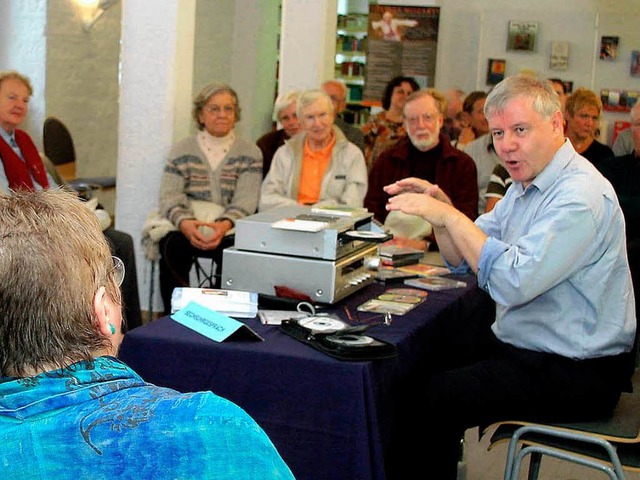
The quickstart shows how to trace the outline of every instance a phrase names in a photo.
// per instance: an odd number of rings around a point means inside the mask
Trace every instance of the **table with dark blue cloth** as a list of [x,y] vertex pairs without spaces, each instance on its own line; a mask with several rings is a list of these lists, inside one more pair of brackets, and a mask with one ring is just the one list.
[[[416,368],[424,352],[424,337],[430,335],[430,326],[435,318],[444,319],[459,315],[468,315],[477,307],[480,295],[474,276],[462,276],[468,287],[429,293],[424,302],[403,316],[394,315],[391,326],[373,326],[366,334],[396,344],[398,351],[396,358],[371,361],[342,361],[329,356],[286,335],[276,326],[261,324],[258,318],[241,320],[263,337],[265,341],[235,340],[217,343],[166,317],[127,332],[119,356],[147,381],[183,392],[209,390],[240,405],[262,426],[298,479],[392,479],[402,461],[398,446],[407,440],[394,423],[397,409],[403,407],[403,398],[421,386],[420,369]],[[392,287],[376,283],[325,309],[347,321],[346,306],[354,318],[358,305]],[[359,312],[360,321],[374,321],[376,314]]]

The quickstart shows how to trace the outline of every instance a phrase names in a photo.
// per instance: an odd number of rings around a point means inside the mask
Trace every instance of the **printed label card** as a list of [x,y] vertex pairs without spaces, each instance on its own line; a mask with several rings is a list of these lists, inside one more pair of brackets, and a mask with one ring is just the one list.
[[265,341],[264,339],[248,326],[241,322],[218,312],[205,307],[192,300],[183,308],[170,316],[173,320],[198,333],[217,342],[221,342],[226,340],[233,336],[239,337],[243,335],[255,340]]

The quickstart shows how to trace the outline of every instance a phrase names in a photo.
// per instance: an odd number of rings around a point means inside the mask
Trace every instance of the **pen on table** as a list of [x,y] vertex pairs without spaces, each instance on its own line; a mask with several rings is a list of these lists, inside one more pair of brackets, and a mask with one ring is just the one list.
[[344,310],[349,321],[351,322],[355,321],[354,320],[348,307],[346,306],[344,306]]

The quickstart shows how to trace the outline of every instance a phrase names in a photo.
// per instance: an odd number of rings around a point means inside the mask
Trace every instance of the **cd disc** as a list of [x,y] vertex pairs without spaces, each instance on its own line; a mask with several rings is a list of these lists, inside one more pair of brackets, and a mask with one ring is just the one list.
[[383,232],[364,231],[356,230],[351,230],[346,232],[346,235],[352,238],[366,240],[381,240],[386,239],[389,235]]
[[326,340],[330,342],[338,345],[351,346],[361,346],[368,345],[374,342],[373,338],[368,336],[351,334],[346,334],[344,335],[337,335],[327,336]]
[[339,331],[347,328],[347,324],[339,320],[326,317],[309,317],[298,320],[298,324],[311,330],[315,333],[321,332],[322,333],[327,333]]

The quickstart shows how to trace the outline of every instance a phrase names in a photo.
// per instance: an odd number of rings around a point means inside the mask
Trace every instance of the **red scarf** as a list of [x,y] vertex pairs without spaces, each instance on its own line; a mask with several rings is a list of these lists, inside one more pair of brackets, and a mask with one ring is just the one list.
[[7,177],[10,189],[14,191],[19,190],[35,190],[32,178],[44,189],[49,188],[49,183],[44,165],[37,149],[30,136],[22,130],[15,129],[15,140],[21,151],[25,161],[20,158],[9,144],[0,136],[0,159],[4,166],[5,173]]

